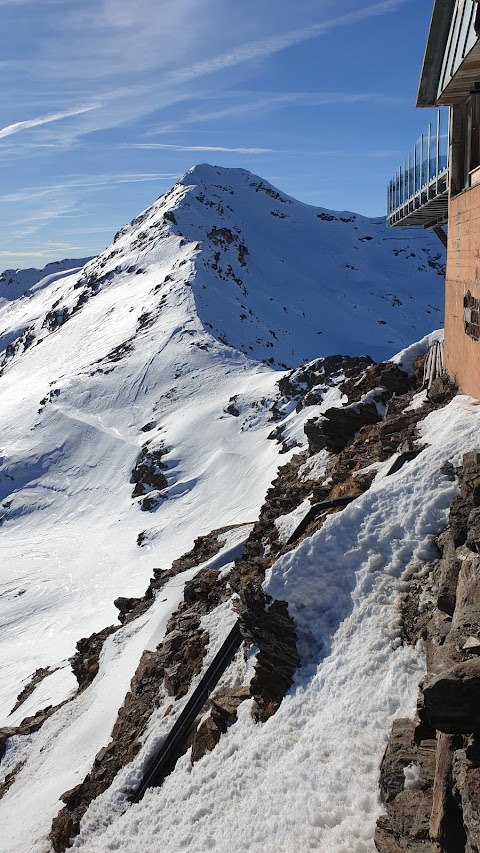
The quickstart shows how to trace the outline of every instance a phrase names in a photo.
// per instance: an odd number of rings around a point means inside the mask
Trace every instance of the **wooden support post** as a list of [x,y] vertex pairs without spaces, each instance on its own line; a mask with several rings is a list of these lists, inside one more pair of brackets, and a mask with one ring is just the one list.
[[445,820],[449,799],[451,795],[452,779],[453,745],[453,736],[442,733],[437,733],[436,765],[433,792],[433,802],[429,830],[430,839],[438,844],[443,848],[442,842],[445,834]]

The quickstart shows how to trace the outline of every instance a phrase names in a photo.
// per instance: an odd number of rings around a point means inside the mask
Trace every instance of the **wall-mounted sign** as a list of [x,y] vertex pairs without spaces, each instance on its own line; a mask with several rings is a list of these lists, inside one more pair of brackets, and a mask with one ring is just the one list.
[[465,333],[475,340],[480,340],[480,300],[474,297],[468,289],[464,296],[464,329]]

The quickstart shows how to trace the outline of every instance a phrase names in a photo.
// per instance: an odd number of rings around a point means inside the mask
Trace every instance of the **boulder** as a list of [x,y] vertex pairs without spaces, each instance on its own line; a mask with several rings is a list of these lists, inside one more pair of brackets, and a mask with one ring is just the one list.
[[124,597],[120,596],[114,600],[114,605],[120,612],[119,618],[122,622],[122,616],[124,617],[126,614],[135,609],[142,600],[143,599],[138,598],[128,597]]
[[424,685],[424,697],[425,709],[432,726],[438,730],[450,734],[474,733],[480,731],[480,660],[477,656],[468,660],[456,663],[441,673],[428,677]]
[[437,600],[438,608],[445,613],[452,616],[455,608],[457,584],[461,563],[457,556],[455,545],[452,533],[448,530],[439,540],[438,544],[442,547],[443,553],[437,567],[437,576],[438,596]]
[[[459,848],[468,853],[476,853],[480,848],[480,741],[476,738],[471,738],[465,749],[456,750],[453,763],[453,776],[455,791],[459,801],[458,813],[463,818],[461,824],[458,820],[457,837]],[[460,848],[460,842],[464,845]]]
[[463,470],[462,476],[461,491],[462,497],[474,507],[480,506],[480,454],[477,450],[464,454],[462,462]]
[[306,422],[304,429],[308,440],[311,453],[315,454],[325,449],[333,453],[338,453],[345,448],[348,443],[359,430],[367,424],[374,424],[381,420],[374,402],[366,404],[357,404],[342,408],[333,408],[326,411],[320,420],[312,419]]
[[459,547],[465,543],[467,538],[467,527],[468,519],[471,509],[471,504],[460,495],[453,498],[450,508],[449,519],[450,532],[454,542],[455,547]]
[[0,760],[2,759],[6,749],[8,739],[12,737],[17,733],[15,728],[8,727],[0,728]]
[[228,723],[233,723],[236,719],[238,706],[244,701],[250,697],[250,688],[247,686],[241,686],[228,688],[210,698],[211,704],[215,711],[223,717]]
[[191,762],[194,763],[204,756],[208,752],[212,751],[218,743],[222,734],[226,732],[227,728],[227,723],[220,717],[215,717],[209,716],[201,724],[195,734],[192,743]]
[[474,507],[470,512],[467,519],[467,533],[466,544],[468,548],[475,552],[480,553],[480,507]]

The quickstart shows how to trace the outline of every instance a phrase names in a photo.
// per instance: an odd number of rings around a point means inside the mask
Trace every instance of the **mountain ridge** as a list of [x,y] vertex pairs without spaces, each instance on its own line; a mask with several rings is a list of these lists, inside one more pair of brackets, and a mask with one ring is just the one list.
[[[253,595],[253,616],[285,611],[287,600],[302,627],[302,649],[330,645],[329,624],[337,625],[336,595],[347,613],[358,565],[363,573],[358,591],[368,643],[378,644],[379,625],[386,649],[377,656],[387,674],[390,659],[400,679],[394,702],[373,709],[385,731],[396,709],[412,710],[414,693],[400,695],[421,668],[420,651],[399,650],[393,589],[404,565],[386,547],[392,536],[405,537],[404,555],[427,554],[431,535],[445,519],[445,482],[437,471],[438,447],[411,464],[423,474],[402,491],[402,472],[393,487],[400,509],[386,493],[386,462],[357,475],[372,489],[341,516],[328,518],[318,546],[315,531],[277,565],[268,549],[284,542],[310,504],[311,480],[323,495],[329,444],[310,457],[305,425],[312,422],[318,434],[336,407],[355,431],[365,411],[371,424],[385,415],[385,370],[371,366],[369,390],[351,394],[372,362],[365,355],[371,346],[393,356],[397,341],[423,339],[386,366],[409,387],[413,361],[434,341],[439,310],[429,309],[441,281],[443,250],[425,231],[387,233],[381,221],[301,205],[249,172],[197,166],[159,200],[119,231],[113,244],[81,269],[0,306],[0,398],[2,417],[0,472],[0,553],[5,572],[0,585],[0,703],[9,726],[33,717],[32,729],[8,736],[2,769],[10,786],[0,806],[8,815],[30,802],[28,821],[9,827],[5,850],[45,853],[52,819],[66,802],[62,844],[69,839],[77,785],[109,755],[109,737],[125,698],[147,683],[155,707],[144,708],[144,746],[125,729],[125,751],[133,763],[91,808],[76,844],[92,850],[103,847],[103,830],[125,807],[124,792],[141,773],[154,740],[164,735],[182,704],[175,685],[185,688],[175,655],[179,646],[194,650],[188,673],[193,679],[214,654],[233,618],[231,574],[263,505],[265,510],[253,549],[257,567],[270,565],[266,586],[245,567],[245,591]],[[358,851],[367,850],[377,813],[375,769],[369,756],[362,765],[369,793],[354,789],[354,808],[344,785],[341,811],[330,826],[331,802],[287,833],[285,850],[294,850],[296,832],[305,848],[326,828],[327,844],[344,835],[349,853],[360,813],[369,823]],[[252,723],[249,699],[211,757],[203,758],[192,779],[223,757],[221,776],[229,772],[228,745],[246,730],[260,758],[246,759],[252,769],[268,760],[261,738],[277,730]],[[293,691],[276,712],[288,745],[302,713],[301,693]],[[251,680],[258,651],[253,647],[229,669],[228,685],[242,685]],[[251,839],[250,849],[267,849],[265,834],[255,842],[248,827],[227,843],[230,821],[242,821],[240,808],[220,830],[225,849],[241,849],[242,837]],[[308,620],[310,593],[313,601],[325,599],[325,621],[310,644]],[[309,688],[309,725],[315,722],[318,686],[308,681],[308,659],[301,676]],[[385,564],[389,605],[385,625],[377,614]],[[275,485],[277,469],[299,452],[291,479]],[[164,790],[179,798],[175,780],[190,768],[185,757]],[[327,756],[309,768],[321,774],[336,769]],[[334,536],[348,540],[348,574]],[[296,765],[309,761],[300,728]],[[168,647],[173,654],[164,673],[155,655]],[[347,449],[342,461],[347,485],[354,483]],[[371,530],[370,515],[382,519],[382,542]],[[252,593],[274,589],[274,607]],[[201,791],[188,788],[204,821]],[[297,784],[300,816],[309,791]],[[352,685],[355,663],[342,653]],[[169,827],[180,850],[183,829]],[[345,693],[342,709],[349,718],[352,698]],[[201,829],[201,847],[209,850],[208,833]],[[32,671],[42,680],[29,693]],[[216,811],[229,805],[212,795]],[[194,599],[198,605],[194,618],[187,608]],[[379,741],[374,731],[365,754]],[[265,524],[273,535],[271,541],[262,534]],[[458,437],[448,437],[453,454]]]

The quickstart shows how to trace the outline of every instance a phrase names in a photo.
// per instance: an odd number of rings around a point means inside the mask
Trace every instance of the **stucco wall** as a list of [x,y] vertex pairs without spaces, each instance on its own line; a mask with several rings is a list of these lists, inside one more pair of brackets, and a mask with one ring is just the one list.
[[[461,393],[468,394],[480,399],[480,340],[475,340],[465,332],[465,321],[464,300],[469,291],[471,295],[470,303],[476,312],[475,300],[480,300],[480,184],[450,199],[449,206],[448,235],[448,252],[446,282],[445,325],[445,362],[448,373],[458,381]],[[470,330],[476,333],[474,326],[469,326]],[[475,323],[476,319],[474,312],[472,318]]]

